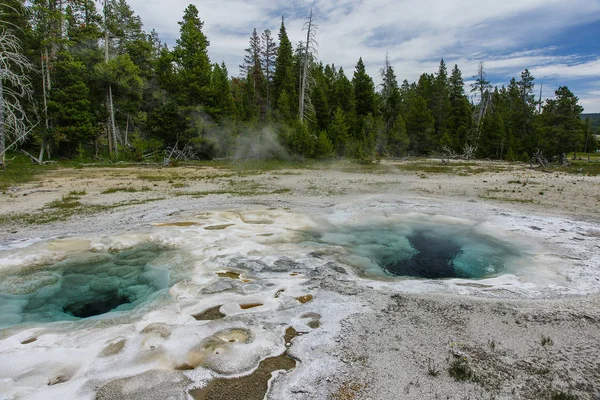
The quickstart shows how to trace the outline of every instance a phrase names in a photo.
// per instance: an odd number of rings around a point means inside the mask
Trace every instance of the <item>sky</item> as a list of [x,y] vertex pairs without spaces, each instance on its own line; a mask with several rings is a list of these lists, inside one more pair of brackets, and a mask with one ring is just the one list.
[[552,98],[558,86],[568,86],[579,98],[587,113],[600,113],[600,0],[301,0],[168,0],[128,0],[129,4],[142,19],[146,30],[156,29],[163,41],[172,46],[179,35],[179,25],[184,9],[191,3],[196,5],[210,44],[208,52],[212,62],[225,62],[231,75],[236,77],[254,27],[260,33],[269,28],[276,39],[283,15],[289,39],[295,44],[303,39],[303,21],[312,6],[317,23],[318,59],[324,63],[343,67],[350,79],[360,56],[377,85],[381,82],[380,71],[387,53],[399,81],[416,81],[423,72],[435,73],[442,57],[450,70],[457,63],[468,87],[477,71],[478,64],[482,61],[488,78],[493,85],[507,85],[512,77],[519,79],[521,72],[527,67],[535,78],[537,96],[543,84],[543,98]]

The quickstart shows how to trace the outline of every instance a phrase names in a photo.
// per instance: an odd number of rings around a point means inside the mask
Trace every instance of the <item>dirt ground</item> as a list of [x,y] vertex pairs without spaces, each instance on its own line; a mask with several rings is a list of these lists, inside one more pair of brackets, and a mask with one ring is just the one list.
[[[492,213],[510,213],[542,219],[555,218],[588,224],[585,246],[587,263],[600,271],[600,177],[532,169],[526,164],[483,161],[466,162],[452,161],[444,166],[439,160],[412,161],[384,161],[381,165],[365,166],[341,161],[329,164],[310,165],[304,168],[271,169],[260,166],[184,166],[172,168],[129,166],[105,168],[57,169],[42,175],[39,180],[11,188],[0,196],[0,246],[17,241],[125,231],[160,222],[177,220],[177,216],[192,212],[260,207],[326,215],[337,206],[373,196],[381,196],[435,204],[443,211],[446,203],[484,205]],[[348,296],[349,300],[366,303],[368,312],[355,314],[343,321],[335,338],[323,351],[340,362],[340,368],[329,375],[312,377],[302,390],[289,390],[289,381],[280,376],[271,383],[268,398],[319,399],[600,399],[600,298],[597,291],[582,295],[539,299],[475,296],[438,293],[409,293],[387,287],[376,289],[350,281],[325,277],[318,282],[319,289]],[[553,246],[550,233],[546,245]]]
[[[266,201],[304,199],[308,202],[336,203],[360,195],[376,193],[381,194],[407,194],[442,200],[446,198],[492,203],[504,208],[534,211],[540,213],[568,216],[575,219],[596,220],[600,219],[600,176],[588,176],[530,169],[527,164],[484,161],[463,162],[453,161],[447,166],[435,159],[415,161],[384,161],[381,165],[365,166],[344,162],[312,165],[304,168],[270,170],[259,165],[249,167],[230,165],[223,167],[191,166],[164,168],[139,166],[112,168],[59,169],[47,172],[34,182],[12,187],[4,194],[0,194],[0,221],[9,226],[21,225],[24,215],[34,216],[45,215],[43,222],[64,224],[65,219],[135,208],[139,206],[169,204],[179,200],[183,204],[202,198],[219,196],[226,199],[243,198],[253,200],[259,197]],[[75,206],[63,206],[59,203],[65,199],[68,204],[71,196],[79,202]],[[11,237],[3,233],[0,238],[8,241]],[[36,226],[41,220],[34,218]]]

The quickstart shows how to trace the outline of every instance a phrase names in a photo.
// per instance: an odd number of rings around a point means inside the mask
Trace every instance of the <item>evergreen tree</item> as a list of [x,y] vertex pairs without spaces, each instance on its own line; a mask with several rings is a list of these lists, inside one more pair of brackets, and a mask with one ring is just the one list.
[[225,118],[231,117],[234,115],[235,109],[232,92],[228,76],[228,72],[224,63],[214,65],[211,83],[212,99],[210,110],[210,113],[217,122],[221,121]]
[[246,54],[244,58],[244,64],[240,65],[240,69],[247,78],[248,82],[246,89],[249,91],[247,95],[259,115],[261,120],[265,120],[267,111],[265,79],[262,68],[262,56],[263,50],[261,46],[261,40],[257,32],[255,27],[250,38],[250,46],[245,50]]
[[405,123],[401,115],[398,115],[388,133],[387,147],[387,151],[390,155],[395,157],[399,157],[403,155],[409,150],[410,140],[408,136]]
[[329,139],[332,143],[334,151],[339,155],[343,155],[345,150],[345,144],[349,141],[350,137],[349,132],[351,128],[347,125],[343,110],[338,107],[335,112],[331,123],[329,127],[328,134]]
[[580,148],[585,139],[583,128],[580,116],[583,111],[583,107],[578,104],[578,98],[565,86],[561,86],[555,91],[556,99],[549,99],[543,109],[542,117],[544,133],[544,148],[548,155],[557,156],[560,162],[564,161],[567,152],[576,151]]
[[467,97],[464,91],[464,81],[460,69],[455,65],[450,76],[448,89],[449,93],[449,101],[450,111],[449,111],[446,140],[443,144],[440,143],[442,147],[446,146],[457,152],[461,150],[465,143],[467,134],[470,128],[471,117],[472,113],[471,106]]
[[261,56],[261,65],[265,78],[267,114],[269,114],[272,107],[273,83],[273,79],[275,71],[276,59],[278,47],[272,36],[271,31],[268,29],[261,34],[262,49]]
[[141,18],[137,16],[125,0],[105,0],[106,6],[106,29],[108,30],[109,44],[109,50],[110,54],[123,55],[131,52],[131,45],[136,42],[145,40],[145,35],[142,29],[142,23]]
[[373,80],[367,73],[362,58],[360,58],[356,66],[352,81],[352,83],[354,90],[354,96],[356,103],[356,115],[363,118],[369,114],[375,114],[376,107],[375,106],[375,88]]
[[53,122],[52,135],[54,141],[59,147],[60,153],[64,155],[73,155],[78,146],[94,139],[97,133],[95,129],[96,121],[90,111],[89,89],[84,79],[85,65],[81,62],[75,61],[69,52],[63,51],[58,54],[54,67],[55,90],[53,90],[48,100],[48,112]]
[[522,73],[519,81],[512,80],[509,86],[509,90],[511,110],[511,117],[510,117],[512,132],[514,136],[520,143],[519,152],[526,152],[531,156],[536,149],[538,140],[535,119],[537,104],[534,93],[534,78],[526,68]]
[[[139,110],[142,98],[143,82],[140,76],[139,68],[133,62],[128,54],[123,54],[112,59],[107,63],[101,63],[96,65],[95,70],[96,76],[102,87],[110,86],[116,113],[115,120],[117,124],[126,130],[130,119],[132,115],[136,115]],[[120,138],[123,142],[125,144],[124,138]]]
[[[287,35],[283,17],[278,37],[279,41],[279,47],[277,53],[273,83],[274,94],[273,98],[277,106],[278,114],[287,116],[294,113],[297,108],[297,101],[296,80],[294,76],[294,60],[292,45]],[[280,99],[285,92],[285,100]]]
[[180,28],[180,38],[176,40],[176,45],[172,51],[173,60],[177,65],[175,72],[177,79],[177,87],[176,96],[180,104],[184,106],[188,106],[207,105],[210,97],[210,85],[212,73],[211,65],[207,51],[209,44],[208,40],[202,31],[203,23],[199,17],[197,8],[191,4],[185,9],[183,20],[179,22]]
[[386,60],[384,66],[381,71],[382,85],[381,93],[382,101],[382,113],[388,129],[393,125],[400,110],[400,102],[401,98],[396,76],[393,68],[390,64],[388,56],[386,54]]
[[435,121],[430,111],[424,98],[419,95],[417,95],[412,102],[411,106],[406,118],[406,128],[407,134],[410,139],[410,148],[414,153],[421,154],[428,154],[433,150],[434,144],[434,129]]
[[446,134],[448,125],[448,119],[450,111],[449,84],[446,64],[442,58],[439,67],[438,72],[435,77],[432,90],[431,110],[435,121],[435,139],[438,144],[442,137]]

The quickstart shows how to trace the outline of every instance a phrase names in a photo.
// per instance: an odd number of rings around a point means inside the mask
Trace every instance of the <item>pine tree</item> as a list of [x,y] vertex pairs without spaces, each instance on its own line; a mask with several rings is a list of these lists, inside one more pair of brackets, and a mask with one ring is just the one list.
[[399,112],[400,102],[400,93],[396,76],[393,68],[390,63],[388,55],[386,53],[386,58],[384,66],[381,71],[382,85],[381,93],[382,101],[382,111],[388,130],[394,123],[395,119]]
[[335,112],[332,120],[330,124],[328,132],[328,136],[333,146],[334,151],[339,155],[344,155],[345,145],[349,140],[350,138],[349,134],[350,128],[347,123],[342,109],[338,107]]
[[235,111],[232,92],[228,76],[228,72],[225,64],[214,64],[211,84],[212,98],[210,112],[213,117],[218,122],[222,121],[225,118],[232,117]]
[[430,111],[424,98],[419,95],[418,94],[411,103],[411,107],[406,118],[406,130],[410,140],[410,146],[411,150],[418,154],[428,154],[433,150],[434,142],[433,138],[435,121]]
[[576,151],[580,148],[584,141],[585,135],[584,135],[582,122],[579,117],[583,111],[583,107],[578,104],[579,99],[565,86],[561,86],[555,92],[556,99],[549,99],[543,109],[542,117],[544,133],[544,148],[547,152],[547,156],[557,156],[560,162],[564,162],[567,152]]
[[450,104],[449,119],[447,127],[446,138],[443,143],[439,142],[442,148],[447,147],[451,150],[458,152],[464,146],[467,134],[470,128],[471,117],[472,113],[471,106],[467,97],[464,91],[464,81],[460,69],[455,65],[449,79],[449,102]]
[[387,146],[387,150],[390,155],[395,157],[399,157],[403,155],[407,152],[409,148],[410,142],[406,129],[406,125],[401,115],[398,115],[395,119],[393,124],[388,133]]
[[362,58],[360,58],[356,66],[352,81],[354,89],[354,95],[356,102],[356,113],[359,117],[363,117],[369,114],[375,114],[375,88],[373,80],[367,73]]
[[94,127],[95,120],[90,110],[89,90],[84,79],[85,66],[82,62],[76,61],[67,51],[63,51],[58,54],[54,67],[55,88],[49,97],[48,104],[48,113],[53,122],[52,136],[60,151],[64,155],[73,155],[78,145],[95,139],[97,132]]
[[175,73],[177,77],[177,97],[180,104],[186,106],[207,105],[210,97],[210,85],[212,73],[211,64],[208,55],[207,50],[210,43],[202,31],[203,23],[199,17],[197,8],[193,5],[189,5],[185,10],[183,20],[179,22],[180,28],[180,38],[176,40],[176,44],[172,53],[174,62],[178,65]]
[[107,21],[106,28],[108,31],[110,54],[122,55],[130,52],[130,47],[134,42],[145,40],[145,35],[142,29],[142,23],[141,18],[137,16],[125,0],[108,0],[106,3],[106,15]]
[[250,38],[250,46],[245,50],[246,54],[244,58],[244,64],[240,65],[240,71],[247,77],[248,85],[245,87],[249,90],[247,95],[252,103],[252,107],[256,109],[261,120],[265,120],[267,112],[266,89],[265,79],[262,68],[262,54],[263,52],[261,40],[255,27]]
[[[292,46],[287,35],[283,17],[278,38],[279,40],[279,46],[276,59],[274,77],[273,75],[274,100],[277,105],[277,109],[280,115],[287,115],[296,111],[297,107],[297,100],[296,81],[293,73],[294,69],[294,59]],[[280,99],[285,91],[285,102]]]
[[261,34],[262,50],[261,57],[261,65],[265,78],[267,113],[268,115],[270,112],[272,107],[273,85],[273,79],[275,71],[276,59],[278,51],[278,47],[272,36],[271,31],[268,29]]
[[431,111],[435,121],[435,139],[438,143],[447,130],[448,122],[448,116],[450,109],[449,91],[448,82],[448,77],[446,65],[443,59],[441,59],[438,72],[434,79],[432,91]]

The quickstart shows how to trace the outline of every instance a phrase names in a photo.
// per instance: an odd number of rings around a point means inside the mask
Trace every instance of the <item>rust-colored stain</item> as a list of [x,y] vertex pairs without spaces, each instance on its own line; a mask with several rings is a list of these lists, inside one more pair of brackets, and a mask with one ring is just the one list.
[[201,313],[196,314],[191,316],[197,320],[219,320],[224,318],[225,314],[222,313],[218,310],[220,309],[222,305],[218,305],[218,306],[213,307],[206,310]]
[[296,297],[296,300],[303,304],[305,304],[313,300],[314,297],[311,295],[306,295],[304,296]]
[[180,371],[194,370],[194,367],[186,363],[184,363],[179,365],[174,368],[175,370]]
[[[189,393],[193,399],[198,400],[263,400],[268,390],[268,384],[272,377],[272,373],[279,370],[286,371],[294,369],[297,363],[295,359],[291,358],[286,352],[278,356],[269,358],[260,362],[257,369],[249,375],[235,378],[220,378],[210,381],[205,387],[191,390]],[[291,326],[285,332],[284,339],[286,343],[290,343],[292,339],[299,335]]]
[[155,224],[155,226],[162,227],[188,227],[197,225],[197,223],[195,222],[174,222],[172,223],[163,223]]
[[207,230],[212,231],[220,230],[224,230],[230,227],[236,225],[234,224],[224,224],[220,225],[208,226],[203,229]]
[[230,271],[225,271],[227,272],[218,272],[217,274],[220,278],[224,278],[239,279],[241,275],[242,274]]
[[245,310],[254,308],[259,307],[264,305],[260,303],[250,303],[248,304],[244,304],[240,305],[241,309]]

